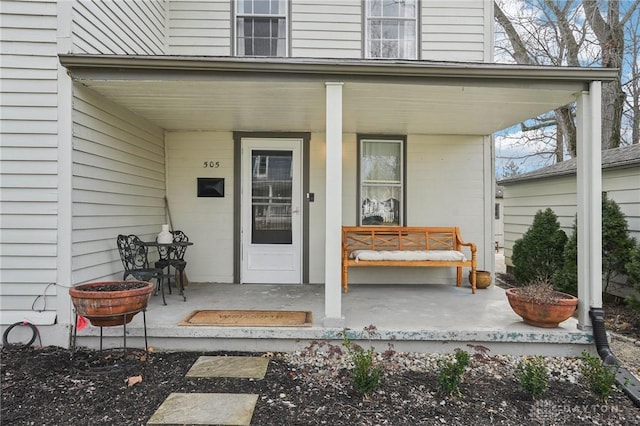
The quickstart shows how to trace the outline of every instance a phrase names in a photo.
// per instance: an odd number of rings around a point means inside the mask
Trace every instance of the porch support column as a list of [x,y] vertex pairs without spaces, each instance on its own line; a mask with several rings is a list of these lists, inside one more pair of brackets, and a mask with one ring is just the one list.
[[591,321],[589,317],[589,307],[602,308],[602,204],[601,147],[601,81],[591,82],[589,93],[584,92],[578,97],[577,122],[577,221],[578,256],[577,262],[578,274],[578,296],[580,301],[578,307],[578,329],[591,329]]
[[324,327],[344,327],[344,318],[341,311],[341,236],[342,212],[342,82],[326,82],[326,144],[325,167],[326,174],[325,189],[325,278],[325,310]]

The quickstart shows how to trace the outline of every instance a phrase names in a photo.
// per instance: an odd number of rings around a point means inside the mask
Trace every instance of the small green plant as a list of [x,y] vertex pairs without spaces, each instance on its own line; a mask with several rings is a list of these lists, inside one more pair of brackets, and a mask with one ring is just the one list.
[[518,364],[515,375],[523,390],[534,400],[535,400],[542,396],[548,388],[548,374],[546,360],[540,356],[536,356],[536,357],[524,359]]
[[617,372],[619,368],[618,366],[605,366],[600,360],[600,359],[590,354],[586,351],[582,351],[583,362],[581,369],[582,375],[589,389],[604,403],[613,390]]
[[[381,367],[375,363],[376,354],[372,346],[366,352],[362,347],[354,343],[348,338],[346,328],[343,332],[343,339],[342,343],[346,350],[354,366],[352,378],[354,389],[359,393],[366,396],[372,392],[378,387],[383,371]],[[364,329],[370,334],[376,329],[372,326]]]
[[438,378],[438,382],[440,389],[449,395],[454,396],[461,396],[460,385],[462,380],[462,376],[467,368],[470,364],[470,356],[468,352],[457,349],[455,352],[455,360],[449,361],[439,360],[438,363],[439,371]]

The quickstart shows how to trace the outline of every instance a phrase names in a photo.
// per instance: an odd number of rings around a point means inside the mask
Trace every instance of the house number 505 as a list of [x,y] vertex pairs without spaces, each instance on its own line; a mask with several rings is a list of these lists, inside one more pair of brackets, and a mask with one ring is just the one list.
[[218,161],[204,161],[203,164],[203,168],[219,168],[220,166],[220,162]]

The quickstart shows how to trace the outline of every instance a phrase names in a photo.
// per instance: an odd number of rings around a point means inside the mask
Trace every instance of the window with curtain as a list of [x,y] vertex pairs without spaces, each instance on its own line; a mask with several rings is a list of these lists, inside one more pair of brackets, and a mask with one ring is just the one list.
[[359,144],[359,225],[368,225],[403,226],[404,192],[404,139],[373,139],[361,138]]
[[236,0],[236,55],[241,56],[261,56],[282,57],[286,56],[287,46],[287,0]]
[[417,0],[370,0],[365,2],[366,8],[366,58],[384,58],[417,59],[417,30],[418,26],[417,13]]

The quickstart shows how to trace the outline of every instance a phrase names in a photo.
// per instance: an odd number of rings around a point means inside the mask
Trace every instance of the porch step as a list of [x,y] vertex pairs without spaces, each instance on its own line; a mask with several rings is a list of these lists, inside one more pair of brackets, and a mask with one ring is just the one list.
[[[516,355],[580,356],[583,350],[593,348],[593,338],[590,331],[572,330],[566,328],[550,329],[538,329],[523,324],[520,329],[500,330],[412,330],[376,330],[373,337],[362,330],[349,330],[351,340],[367,347],[373,346],[376,351],[382,352],[390,348],[400,352],[449,353],[457,349],[466,349],[468,345],[481,345],[487,347],[493,354]],[[148,328],[148,340],[150,347],[160,351],[211,351],[288,352],[303,350],[314,341],[324,341],[341,346],[343,329],[312,328],[217,327],[200,327],[166,328]],[[99,328],[84,329],[78,336],[78,345],[93,348],[99,348]],[[122,346],[122,330],[115,327],[103,329],[104,348]],[[127,331],[127,345],[135,347],[144,347],[143,328],[128,326]]]

